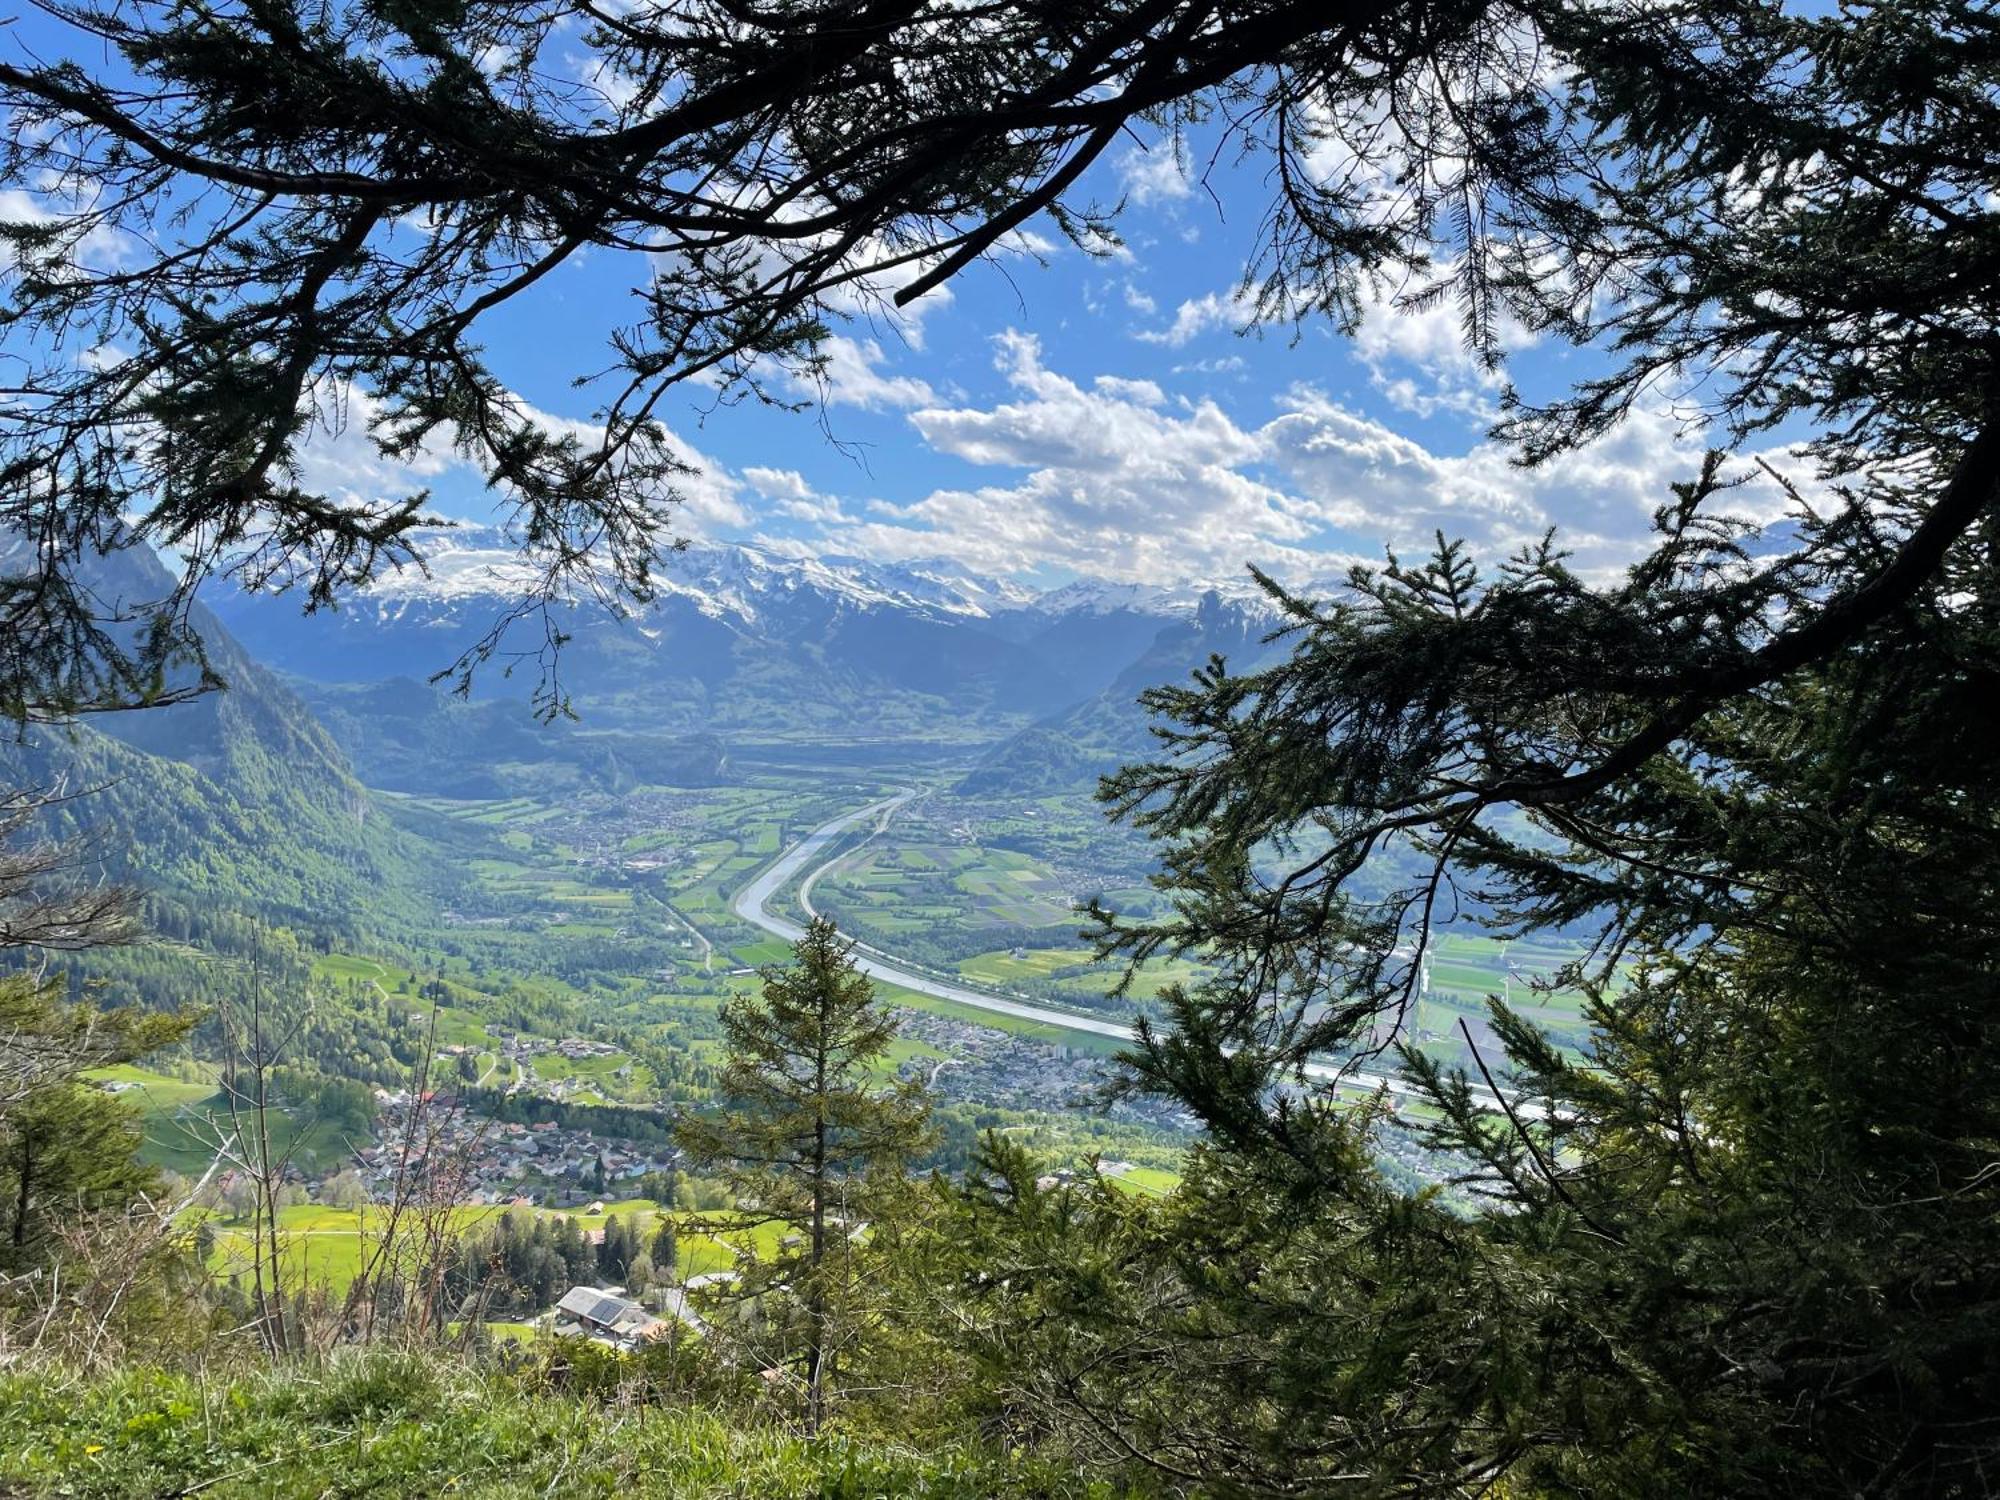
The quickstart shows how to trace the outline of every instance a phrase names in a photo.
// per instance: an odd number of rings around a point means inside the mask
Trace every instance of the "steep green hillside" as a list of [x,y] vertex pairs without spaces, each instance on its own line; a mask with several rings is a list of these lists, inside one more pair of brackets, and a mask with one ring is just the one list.
[[[209,913],[226,910],[337,937],[430,909],[439,874],[416,839],[396,827],[358,779],[336,743],[297,696],[249,657],[212,616],[198,608],[193,619],[227,688],[175,706],[96,717],[70,728],[35,727],[0,744],[0,783],[61,788],[76,796],[55,815],[56,832],[87,835],[109,874],[141,883],[158,903]],[[100,590],[114,602],[154,595],[166,586],[156,561],[126,552],[106,560]]]
[[0,776],[13,785],[64,787],[89,794],[67,804],[56,820],[63,831],[86,835],[112,875],[142,883],[158,902],[211,910],[224,908],[333,935],[365,930],[374,919],[427,904],[428,877],[409,837],[395,829],[301,705],[254,671],[237,675],[228,694],[157,714],[172,724],[146,724],[146,749],[92,726],[67,732],[31,731],[25,740],[0,747]]
[[371,685],[324,684],[297,677],[292,683],[370,787],[468,800],[542,794],[580,788],[616,792],[644,783],[694,787],[722,784],[729,776],[724,744],[712,734],[677,736],[596,730],[565,722],[540,724],[525,704],[515,699],[466,700],[403,676]]

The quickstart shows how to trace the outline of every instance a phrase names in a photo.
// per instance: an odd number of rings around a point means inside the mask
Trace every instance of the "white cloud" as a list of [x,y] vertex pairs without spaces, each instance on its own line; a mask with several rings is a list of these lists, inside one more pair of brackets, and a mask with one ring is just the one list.
[[[0,188],[0,223],[46,226],[92,206],[80,194],[62,190],[58,184],[48,184],[42,193],[32,193],[17,187]],[[79,265],[93,271],[121,269],[138,262],[141,243],[123,229],[97,224],[86,230],[70,251],[76,263],[53,269],[59,274],[75,273]],[[0,255],[0,275],[15,269],[16,254],[10,245]]]
[[746,466],[742,472],[743,479],[766,498],[774,500],[807,500],[815,498],[815,493],[803,476],[797,470],[772,468],[760,466]]
[[1241,355],[1224,356],[1198,359],[1177,364],[1172,367],[1172,373],[1179,375],[1226,375],[1239,380],[1243,378],[1249,362]]
[[1212,403],[1176,401],[1155,382],[1105,376],[1083,386],[1045,367],[1036,339],[1013,332],[997,340],[999,363],[1015,398],[991,408],[925,408],[910,419],[932,449],[973,464],[1028,470],[1019,483],[940,489],[908,505],[874,501],[865,520],[829,535],[840,548],[889,559],[944,555],[989,571],[1027,572],[1052,564],[1113,578],[1237,577],[1248,560],[1302,570],[1310,555],[1299,548],[1316,524],[1299,502],[1256,474],[1260,443]]
[[856,339],[837,333],[828,337],[820,348],[826,364],[817,381],[808,383],[809,392],[831,406],[847,405],[865,409],[904,408],[925,405],[938,399],[932,387],[920,378],[888,374],[882,367],[887,358],[880,344],[872,339]]
[[[374,396],[359,387],[345,386],[323,392],[315,425],[298,452],[301,487],[351,505],[402,497],[420,490],[431,490],[438,510],[460,516],[482,517],[505,505],[505,498],[489,491],[478,462],[458,451],[448,435],[435,431],[418,451],[406,458],[383,455],[370,436],[370,424],[379,409]],[[676,478],[673,488],[679,502],[672,514],[672,527],[677,535],[704,536],[748,521],[740,499],[741,483],[711,458],[675,434],[668,433],[667,448],[690,471]],[[519,412],[557,436],[569,434],[588,446],[602,440],[601,424],[549,414],[522,402]]]
[[304,489],[353,506],[400,498],[458,476],[470,486],[480,483],[478,471],[454,450],[448,436],[434,431],[417,452],[404,459],[383,455],[369,432],[381,408],[368,391],[344,383],[321,391],[312,429],[298,453],[299,482]]
[[1141,206],[1175,202],[1192,197],[1194,189],[1180,143],[1170,139],[1156,142],[1150,148],[1134,145],[1116,160],[1114,168],[1128,200]]
[[[1445,262],[1421,280],[1412,277],[1399,283],[1380,278],[1363,287],[1359,325],[1349,348],[1369,371],[1371,382],[1397,408],[1427,418],[1440,411],[1458,412],[1490,426],[1503,379],[1500,371],[1488,368],[1466,347],[1461,305],[1448,293],[1438,297],[1419,296],[1427,287],[1448,279],[1454,267]],[[1228,292],[1212,292],[1181,302],[1167,325],[1134,332],[1135,339],[1177,350],[1214,331],[1241,331],[1257,321],[1258,297],[1240,286]],[[1516,320],[1503,314],[1495,320],[1494,337],[1502,356],[1532,347],[1537,337]]]
[[[1127,581],[1196,580],[1238,576],[1247,561],[1297,582],[1337,573],[1349,559],[1425,548],[1436,531],[1468,540],[1489,564],[1536,540],[1553,525],[1583,571],[1606,576],[1634,560],[1647,545],[1652,512],[1669,498],[1669,484],[1696,473],[1703,455],[1700,432],[1664,406],[1641,409],[1604,441],[1531,472],[1513,467],[1508,450],[1487,440],[1442,453],[1314,389],[1294,389],[1262,425],[1245,425],[1210,401],[1175,397],[1153,381],[1101,376],[1085,384],[1046,367],[1036,339],[1014,332],[997,340],[998,363],[1010,387],[1008,399],[989,406],[929,407],[911,413],[910,421],[933,451],[977,466],[1020,471],[1018,479],[940,488],[910,503],[875,500],[846,521],[826,521],[821,534],[829,548],[886,559],[948,556],[982,570],[1018,574],[1053,567]],[[1728,498],[1735,512],[1769,519],[1781,509],[1778,488],[1760,475]]]
[[[1449,293],[1423,300],[1416,294],[1451,275],[1452,265],[1438,266],[1425,281],[1378,282],[1365,289],[1361,319],[1351,347],[1370,372],[1371,382],[1398,408],[1427,418],[1440,411],[1457,412],[1488,426],[1494,418],[1503,375],[1484,365],[1466,345],[1462,305]],[[1503,357],[1534,346],[1536,335],[1504,313],[1496,321],[1492,334]]]
[[[1704,449],[1697,422],[1659,405],[1641,407],[1603,440],[1530,471],[1514,465],[1509,448],[1481,440],[1460,454],[1439,454],[1313,390],[1296,390],[1285,400],[1285,413],[1261,429],[1268,455],[1329,525],[1360,539],[1406,551],[1427,545],[1437,531],[1468,540],[1489,564],[1537,540],[1552,527],[1580,571],[1605,577],[1635,560],[1648,544],[1652,513],[1669,499],[1669,485],[1698,473]],[[1735,467],[1754,477],[1727,497],[1722,508],[1747,519],[1774,520],[1783,510],[1781,491],[1744,456]],[[1782,449],[1765,456],[1783,459]]]
[[852,524],[853,518],[847,513],[838,499],[818,494],[798,471],[747,465],[742,472],[743,479],[764,498],[772,502],[777,513],[796,520],[823,527]]
[[1180,304],[1171,323],[1166,328],[1139,331],[1134,336],[1144,342],[1174,348],[1182,347],[1200,335],[1220,329],[1236,330],[1248,326],[1256,315],[1255,299],[1239,290],[1231,293],[1208,293]]

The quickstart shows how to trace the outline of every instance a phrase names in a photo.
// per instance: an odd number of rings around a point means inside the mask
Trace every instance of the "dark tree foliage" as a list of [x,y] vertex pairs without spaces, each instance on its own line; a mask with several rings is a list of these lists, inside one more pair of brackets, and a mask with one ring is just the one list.
[[[1592,186],[1557,275],[1532,243],[1508,293],[1526,313],[1608,341],[1624,362],[1512,426],[1534,455],[1586,438],[1663,376],[1697,374],[1737,432],[1788,423],[1815,436],[1819,473],[1765,529],[1727,520],[1733,473],[1717,456],[1665,500],[1652,553],[1614,584],[1579,578],[1551,543],[1482,573],[1460,547],[1354,575],[1344,596],[1320,605],[1271,591],[1288,618],[1289,660],[1246,675],[1217,660],[1188,686],[1152,692],[1164,754],[1107,782],[1106,801],[1162,841],[1167,916],[1126,925],[1100,912],[1107,952],[1203,951],[1222,963],[1215,983],[1169,997],[1173,1026],[1146,1031],[1130,1060],[1136,1081],[1193,1107],[1212,1135],[1182,1203],[1160,1215],[1088,1214],[1096,1283],[1036,1252],[1052,1221],[1003,1153],[977,1209],[1022,1273],[979,1283],[987,1301],[1021,1301],[991,1334],[1022,1401],[1079,1414],[1104,1445],[1175,1474],[1274,1493],[1478,1491],[1498,1478],[1531,1494],[1982,1494],[2000,1471],[2000,1170],[2000,1010],[2000,812],[1990,717],[2000,651],[2000,430],[1994,423],[1992,115],[2000,88],[2000,35],[1983,9],[1880,5],[1802,16],[1775,7],[1708,5],[1623,14],[1619,32],[1568,22],[1600,154],[1569,169]],[[1566,977],[1590,993],[1591,1051],[1566,1055],[1504,1004],[1466,1076],[1402,1049],[1482,1212],[1384,1192],[1367,1162],[1367,1130],[1303,1072],[1305,1060],[1376,1048],[1415,992],[1414,955],[1437,923],[1455,916],[1511,932],[1596,930],[1598,947]],[[1425,875],[1386,896],[1368,875],[1414,863]]]
[[[1327,924],[1272,938],[1267,988],[1225,984],[1177,998],[1176,1020],[1130,1059],[1141,1082],[1195,1108],[1211,1131],[1177,1199],[1163,1207],[1033,1190],[1034,1167],[996,1145],[979,1165],[965,1216],[948,1229],[994,1418],[1190,1479],[1269,1494],[1339,1493],[1348,1474],[1385,1493],[1468,1494],[1500,1478],[1523,1494],[1984,1495],[2000,1460],[2000,1170],[2000,1012],[1992,1003],[2000,955],[2000,754],[1988,729],[2000,650],[2000,580],[1983,545],[1954,550],[1940,579],[1840,657],[1703,719],[1698,733],[1620,784],[1617,839],[1479,837],[1452,845],[1439,877],[1483,898],[1509,929],[1595,917],[1627,965],[1615,979],[1585,973],[1592,1046],[1584,1057],[1551,1046],[1532,1011],[1491,1002],[1495,1046],[1460,1074],[1412,1048],[1401,1055],[1434,1112],[1420,1127],[1466,1169],[1454,1198],[1391,1191],[1369,1158],[1380,1116],[1303,1085],[1289,1065],[1338,1034],[1298,1023],[1292,999],[1326,929],[1380,923],[1422,904],[1423,889],[1369,912],[1335,891]],[[1314,633],[1294,661],[1241,688],[1248,718],[1266,690],[1311,681],[1326,702],[1352,667],[1421,649],[1438,619],[1389,601],[1354,607],[1351,638]],[[1321,757],[1242,758],[1233,789],[1245,798],[1287,798],[1286,769],[1311,777]],[[1530,695],[1482,699],[1488,733],[1544,721],[1550,704]],[[1271,866],[1245,849],[1243,891]],[[1196,912],[1213,893],[1168,879]],[[1357,1020],[1370,990],[1348,978]]]
[[[0,1268],[17,1273],[46,1264],[63,1230],[77,1236],[95,1212],[123,1209],[146,1191],[157,1191],[159,1173],[136,1159],[142,1137],[136,1109],[88,1084],[71,1081],[38,1089],[0,1114]],[[0,981],[0,989],[18,981]]]
[[[0,99],[11,119],[0,172],[37,206],[5,227],[7,383],[0,503],[20,551],[5,591],[0,703],[18,715],[151,700],[204,682],[185,608],[191,583],[218,570],[325,605],[386,566],[420,562],[421,493],[349,504],[302,487],[298,453],[313,432],[350,421],[395,455],[442,441],[470,456],[509,504],[537,579],[521,613],[552,597],[644,598],[683,463],[660,421],[661,402],[680,381],[718,381],[724,399],[775,400],[770,365],[812,379],[830,320],[935,287],[1042,215],[1085,250],[1110,250],[1114,209],[1079,194],[1084,172],[1128,131],[1180,152],[1182,125],[1209,121],[1276,164],[1264,306],[1275,316],[1352,308],[1358,267],[1418,258],[1449,214],[1475,240],[1467,209],[1505,176],[1537,181],[1546,145],[1531,11],[1470,0],[1443,6],[1367,0],[1333,9],[1303,0],[1126,0],[1082,7],[1004,0],[677,0],[633,13],[583,0],[432,4],[278,0],[104,5],[50,4],[32,37],[12,27],[0,58]],[[593,431],[559,429],[514,396],[480,352],[480,323],[581,254],[632,256],[635,312],[608,340]],[[181,588],[101,617],[73,576],[79,552],[141,540],[186,560]],[[1303,159],[1331,134],[1366,152],[1408,139],[1428,158],[1385,215],[1367,173],[1316,180]],[[1475,323],[1491,318],[1484,253],[1465,287]],[[491,655],[513,616],[458,668]],[[539,656],[559,632],[543,613]]]
[[58,1227],[80,1228],[94,1211],[122,1208],[156,1181],[156,1174],[133,1160],[139,1140],[135,1111],[84,1077],[92,1069],[125,1063],[185,1036],[193,1017],[144,1013],[134,1008],[102,1009],[93,991],[73,999],[63,977],[16,964],[41,952],[71,953],[128,943],[137,935],[132,892],[103,882],[87,848],[47,836],[46,827],[68,798],[45,790],[0,795],[0,963],[0,1110],[0,1267],[25,1272],[49,1259]]
[[[1605,430],[1642,390],[1675,383],[1737,430],[1810,422],[1827,469],[1935,489],[1972,448],[1991,402],[1991,18],[1963,0],[1804,9],[1746,0],[1317,5],[1298,0],[1134,0],[1086,7],[928,0],[680,0],[630,16],[590,4],[148,4],[57,4],[33,37],[9,27],[0,93],[13,125],[0,173],[36,206],[5,227],[7,383],[0,489],[11,545],[0,700],[15,715],[158,700],[208,683],[185,613],[191,583],[218,569],[325,604],[387,565],[419,561],[420,494],[349,505],[300,487],[300,445],[331,423],[354,421],[392,454],[441,440],[471,454],[510,503],[538,579],[522,607],[574,593],[644,598],[681,464],[658,416],[668,391],[695,376],[770,401],[769,368],[811,373],[830,320],[876,299],[917,297],[1043,213],[1085,249],[1109,247],[1115,207],[1078,198],[1082,174],[1126,130],[1178,152],[1188,127],[1271,168],[1252,297],[1257,317],[1352,316],[1368,275],[1397,273],[1406,299],[1457,298],[1474,345],[1492,355],[1500,312],[1608,348],[1615,358],[1566,400],[1515,410],[1509,425],[1532,459]],[[614,330],[592,431],[557,430],[508,391],[477,346],[479,322],[583,252],[633,254],[636,315]],[[1828,644],[1811,631],[1763,656],[1745,648],[1698,691],[1673,671],[1648,684],[1656,708],[1609,775],[1658,747],[1715,696],[1752,688]],[[169,547],[186,563],[182,585],[158,601],[93,599],[75,576],[80,553],[140,541]],[[1960,486],[1908,559],[1921,574],[1979,500]],[[1872,595],[1827,624],[1834,638],[1875,607]],[[500,646],[504,620],[460,672]]]
[[459,1097],[469,1111],[505,1123],[539,1124],[551,1121],[564,1130],[586,1131],[592,1136],[653,1147],[667,1146],[673,1136],[672,1128],[656,1111],[633,1107],[571,1103],[539,1096],[488,1089],[471,1088],[459,1091]]
[[[765,968],[761,996],[735,996],[722,1009],[726,1057],[713,1110],[680,1118],[675,1136],[688,1161],[726,1179],[737,1203],[732,1213],[705,1221],[745,1230],[775,1225],[783,1236],[774,1254],[739,1259],[734,1295],[759,1298],[758,1312],[773,1323],[785,1363],[798,1363],[808,1425],[816,1430],[825,1418],[841,1358],[856,1344],[869,1300],[859,1236],[928,1140],[928,1104],[920,1084],[909,1080],[882,1081],[876,1074],[896,1035],[898,1020],[877,1002],[872,982],[854,966],[851,944],[823,917],[813,919],[793,947],[794,964]],[[757,1357],[766,1367],[781,1362],[765,1349]]]
[[574,1286],[595,1286],[600,1276],[612,1276],[602,1247],[592,1247],[575,1220],[566,1216],[543,1217],[509,1210],[480,1232],[464,1236],[452,1247],[442,1289],[447,1307],[480,1306],[492,1318],[532,1318],[540,1315]]

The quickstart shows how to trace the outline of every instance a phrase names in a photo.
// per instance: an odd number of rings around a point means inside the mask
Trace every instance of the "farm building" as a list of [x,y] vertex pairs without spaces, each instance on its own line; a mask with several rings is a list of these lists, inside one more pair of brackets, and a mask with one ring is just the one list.
[[667,1327],[662,1321],[639,1304],[625,1297],[588,1287],[574,1287],[561,1298],[555,1308],[553,1332],[560,1336],[582,1336],[622,1349],[633,1349],[660,1336]]

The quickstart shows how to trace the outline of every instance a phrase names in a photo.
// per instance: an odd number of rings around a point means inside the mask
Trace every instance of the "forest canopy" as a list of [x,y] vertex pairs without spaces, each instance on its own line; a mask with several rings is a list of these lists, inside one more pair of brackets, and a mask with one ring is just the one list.
[[[1709,411],[1725,438],[1769,426],[1816,440],[1822,478],[1941,496],[1983,427],[1990,390],[1989,166],[1991,20],[1975,5],[1894,5],[1821,12],[1763,3],[1360,5],[1154,1],[1089,6],[684,0],[634,11],[510,4],[57,5],[7,33],[0,96],[12,124],[0,175],[29,189],[8,225],[4,331],[10,360],[0,502],[25,560],[0,597],[8,627],[0,700],[19,716],[200,686],[185,610],[193,584],[219,570],[320,606],[422,551],[423,493],[352,503],[301,487],[300,449],[332,421],[361,420],[386,453],[455,444],[488,476],[536,580],[460,673],[551,597],[645,598],[686,465],[662,418],[669,392],[692,380],[731,396],[783,400],[774,371],[812,374],[830,327],[869,304],[920,297],[1033,221],[1098,252],[1115,245],[1118,203],[1101,201],[1090,167],[1123,134],[1170,144],[1189,130],[1263,167],[1259,249],[1245,280],[1258,319],[1354,318],[1367,277],[1393,269],[1416,277],[1404,299],[1452,298],[1472,346],[1493,358],[1502,313],[1599,348],[1608,358],[1568,397],[1511,411],[1504,429],[1530,461],[1591,438],[1662,382]],[[632,278],[634,316],[606,328],[592,420],[557,424],[512,393],[481,351],[481,323],[586,251]],[[184,572],[169,598],[107,605],[79,586],[75,568],[91,548],[142,543],[172,550]],[[1760,565],[1744,592],[1809,592],[1825,583],[1810,548]],[[1975,502],[1960,485],[1933,531],[1960,529]],[[1812,504],[1879,509],[1814,489]],[[1927,537],[1908,569],[1936,562]]]

